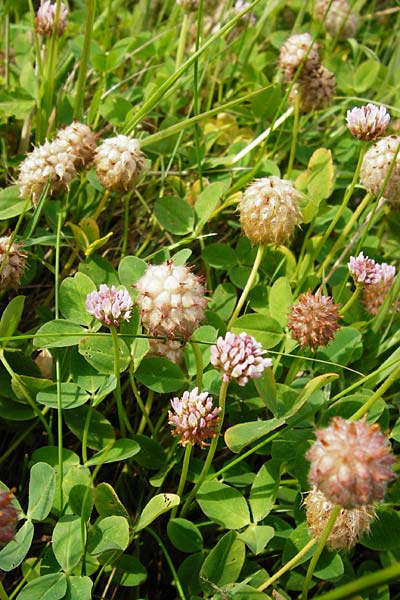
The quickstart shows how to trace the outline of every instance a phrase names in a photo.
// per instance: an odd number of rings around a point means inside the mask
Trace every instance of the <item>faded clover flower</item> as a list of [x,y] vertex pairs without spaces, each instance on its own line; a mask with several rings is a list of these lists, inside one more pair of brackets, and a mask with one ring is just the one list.
[[378,107],[373,104],[369,103],[368,104],[359,108],[356,107],[347,111],[347,125],[352,135],[362,140],[370,141],[382,136],[385,132],[390,121],[390,116],[385,107],[383,106]]
[[319,68],[300,78],[293,86],[289,94],[289,100],[293,106],[299,101],[299,108],[301,112],[308,113],[325,108],[331,104],[336,91],[336,78],[334,74],[322,65]]
[[133,302],[128,291],[124,288],[117,288],[113,285],[110,289],[106,284],[101,284],[98,291],[94,291],[88,294],[86,300],[86,308],[87,312],[103,323],[117,327],[120,325],[121,321],[129,321],[130,319]]
[[281,179],[275,176],[257,179],[248,186],[241,198],[239,204],[240,220],[244,232],[252,244],[260,244],[271,243],[279,245],[287,241],[293,233],[295,227],[301,219],[302,214],[298,203],[301,195],[294,187],[291,181]]
[[15,531],[17,523],[18,510],[12,503],[13,497],[14,497],[11,491],[6,491],[2,490],[0,493],[0,545],[4,545],[13,539],[14,539]]
[[340,417],[334,417],[329,426],[316,432],[317,439],[306,454],[306,458],[311,462],[309,477],[310,484],[316,486],[332,504],[338,504],[347,509],[369,505],[384,499],[387,483],[396,477],[391,469],[395,459],[391,452],[390,444],[380,429],[378,424],[369,425],[365,418],[357,421],[347,420]]
[[354,36],[357,28],[357,19],[355,14],[351,11],[351,7],[347,1],[348,0],[317,0],[315,4],[315,14],[318,19],[322,21],[325,29],[332,37],[337,37],[340,39],[347,39]]
[[208,301],[205,297],[205,290],[200,278],[192,273],[189,267],[182,265],[175,265],[172,260],[158,265],[149,265],[144,275],[137,281],[135,286],[138,292],[137,301],[140,308],[142,324],[152,335],[170,337],[182,337],[187,340],[205,317],[204,311]]
[[312,352],[319,346],[325,346],[329,341],[333,339],[335,331],[339,328],[338,322],[339,318],[339,306],[334,303],[331,297],[322,295],[319,289],[314,295],[309,289],[308,292],[304,293],[299,296],[297,304],[292,305],[289,315],[288,326],[291,332],[292,337],[297,340],[302,348],[309,346]]
[[[43,36],[51,36],[55,26],[56,11],[57,3],[52,3],[48,0],[41,3],[36,15],[35,24],[36,31]],[[58,35],[61,36],[64,32],[67,22],[68,10],[62,1],[61,5],[58,26]]]
[[[363,291],[362,300],[366,310],[372,315],[376,315],[380,307],[383,303],[393,284],[396,273],[396,269],[394,266],[383,263],[377,265],[379,277],[378,281],[364,287]],[[396,304],[389,309],[391,310],[400,309]]]
[[159,356],[164,357],[176,364],[183,364],[183,347],[182,343],[176,340],[164,339],[160,339],[154,338],[149,340],[150,347],[149,352],[149,356]]
[[[358,507],[349,509],[342,508],[328,537],[327,545],[330,549],[339,550],[343,549],[348,551],[358,542],[362,534],[369,532],[371,523],[376,517],[376,511],[372,505],[362,505]],[[303,504],[306,510],[307,526],[312,536],[318,539],[321,537],[328,523],[332,511],[335,505],[326,498],[323,493],[314,486],[304,498]]]
[[64,128],[59,130],[56,138],[68,144],[73,158],[75,168],[79,170],[88,166],[92,163],[96,148],[96,136],[88,125],[75,121]]
[[175,398],[171,400],[172,411],[168,413],[168,423],[175,428],[172,432],[175,435],[180,437],[179,443],[183,446],[190,444],[194,445],[197,444],[203,449],[207,445],[205,440],[214,438],[218,435],[219,415],[221,408],[213,406],[213,399],[209,396],[207,391],[200,393],[196,387],[191,391],[185,391],[181,398]]
[[224,338],[219,337],[215,346],[211,346],[211,364],[223,372],[223,381],[227,382],[231,379],[235,379],[239,385],[243,386],[247,384],[250,378],[255,379],[261,377],[264,370],[272,365],[272,360],[263,356],[266,352],[255,338],[243,332],[237,335],[231,332],[227,332]]
[[349,271],[353,279],[356,284],[365,286],[378,283],[382,279],[382,275],[380,267],[374,260],[364,256],[363,252],[360,252],[358,256],[356,257],[351,256],[348,264]]
[[121,134],[120,134],[115,137],[104,140],[96,149],[94,162],[98,178],[101,184],[108,190],[121,193],[127,192],[133,189],[139,180],[146,166],[145,156],[140,149],[140,141]]
[[391,167],[392,169],[390,175],[387,180],[383,192],[383,196],[390,202],[396,204],[400,204],[400,153],[399,149],[400,141],[400,137],[392,135],[380,139],[365,153],[360,170],[360,181],[368,191],[375,196],[379,194]]
[[3,237],[0,237],[0,290],[18,287],[21,277],[25,269],[27,256],[25,252],[21,251],[22,244],[15,241],[11,243],[11,236],[7,236]]

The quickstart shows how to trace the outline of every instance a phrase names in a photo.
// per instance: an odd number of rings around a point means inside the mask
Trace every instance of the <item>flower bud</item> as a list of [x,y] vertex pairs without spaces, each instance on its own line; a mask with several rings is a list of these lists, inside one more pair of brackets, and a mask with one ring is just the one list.
[[191,392],[185,391],[182,397],[171,400],[171,405],[173,410],[168,413],[168,422],[175,428],[172,434],[180,436],[179,443],[183,446],[190,444],[194,445],[197,444],[203,448],[207,445],[204,441],[208,438],[213,438],[217,436],[218,431],[220,407],[213,407],[213,401],[207,392],[199,393],[197,386]]

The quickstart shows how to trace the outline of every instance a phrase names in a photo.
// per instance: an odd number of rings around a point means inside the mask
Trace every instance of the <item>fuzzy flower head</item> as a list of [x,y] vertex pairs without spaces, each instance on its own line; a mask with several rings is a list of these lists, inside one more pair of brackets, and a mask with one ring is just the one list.
[[323,25],[326,30],[332,37],[340,39],[347,39],[355,35],[357,28],[357,20],[356,15],[352,12],[351,7],[347,1],[348,0],[317,0],[315,3],[315,14],[318,19],[323,22]]
[[299,76],[300,78],[313,73],[320,67],[320,58],[317,44],[313,43],[311,35],[307,33],[291,35],[283,45],[280,50],[279,67],[283,71],[285,82],[288,83],[293,79],[298,68],[302,65]]
[[[381,264],[376,264],[378,277],[377,281],[369,285],[365,286],[363,290],[362,301],[366,309],[370,314],[375,315],[378,313],[380,307],[384,302],[393,284],[396,273],[396,269],[394,266],[383,263]],[[392,306],[389,310],[398,310],[399,306]]]
[[243,332],[237,335],[231,332],[227,332],[224,338],[219,337],[215,346],[211,346],[211,364],[223,372],[223,381],[227,382],[231,379],[235,379],[240,386],[246,385],[250,378],[255,379],[261,377],[264,370],[272,365],[272,359],[264,357],[265,351],[260,343],[255,340],[255,338]]
[[141,177],[146,165],[145,157],[140,148],[139,140],[120,134],[115,137],[104,140],[98,147],[95,153],[94,162],[98,178],[102,185],[108,190],[123,194],[133,189]]
[[351,256],[348,265],[349,271],[355,283],[362,286],[365,286],[378,283],[382,277],[380,265],[375,262],[375,260],[365,257],[361,251],[357,257]]
[[205,290],[200,278],[192,273],[189,267],[182,265],[175,265],[172,260],[158,265],[149,265],[144,275],[137,281],[135,286],[138,292],[137,300],[141,313],[142,324],[147,331],[157,336],[164,336],[168,338],[181,337],[188,339],[205,316],[204,312],[207,302],[205,295]]
[[301,77],[293,86],[289,94],[289,100],[292,105],[296,105],[299,100],[299,108],[301,112],[308,113],[323,109],[332,103],[336,90],[336,78],[334,74],[322,65],[319,68]]
[[121,321],[129,321],[130,319],[133,302],[127,290],[124,288],[117,289],[114,285],[110,288],[105,284],[101,284],[98,291],[94,291],[88,294],[86,300],[86,308],[87,312],[103,323],[117,327],[120,325]]
[[319,346],[325,346],[329,341],[333,339],[335,331],[339,328],[338,322],[339,318],[339,306],[334,303],[331,297],[322,295],[319,289],[314,295],[309,289],[308,292],[300,295],[297,304],[292,305],[289,316],[288,326],[291,332],[292,337],[297,340],[302,348],[309,346],[312,352]]
[[18,287],[20,279],[25,269],[27,254],[21,250],[22,244],[15,242],[15,241],[11,243],[11,239],[10,235],[5,237],[0,237],[0,290]]
[[213,407],[213,399],[209,396],[207,391],[200,393],[196,387],[191,391],[184,391],[182,398],[175,398],[171,400],[172,411],[168,413],[168,423],[175,428],[172,434],[180,436],[179,443],[183,446],[190,444],[194,445],[197,444],[202,448],[208,445],[204,440],[214,438],[218,435],[219,415],[221,411],[221,407]]
[[[364,155],[360,171],[360,180],[362,184],[372,195],[377,196],[385,185],[382,195],[390,202],[397,205],[400,203],[400,137],[392,135],[378,140]],[[387,178],[390,169],[390,176]]]
[[[55,26],[56,10],[57,3],[52,3],[48,0],[45,0],[40,6],[37,12],[35,22],[36,32],[43,36],[51,36]],[[58,35],[61,36],[66,28],[68,11],[63,2],[61,4],[58,26]]]
[[316,486],[326,497],[329,501],[348,509],[371,504],[384,499],[387,483],[396,477],[391,469],[395,459],[391,452],[391,448],[387,439],[383,434],[378,424],[369,425],[365,418],[358,421],[346,420],[340,417],[334,417],[329,426],[316,432],[317,439],[307,453],[306,457],[311,463],[309,478],[310,484]]
[[390,116],[385,107],[383,106],[378,107],[370,103],[359,108],[356,107],[351,110],[347,111],[347,115],[346,119],[348,128],[353,136],[359,139],[368,141],[376,139],[384,134],[390,121]]
[[281,179],[275,176],[256,179],[243,193],[239,204],[240,220],[244,232],[252,244],[260,244],[270,243],[278,245],[282,244],[290,239],[296,225],[300,222],[302,214],[298,204],[301,195],[294,187],[291,181]]
[[73,158],[75,168],[79,170],[90,165],[93,160],[96,147],[96,136],[88,125],[76,121],[57,132],[57,139],[67,143],[69,145],[71,154]]
[[[376,517],[376,513],[374,507],[370,505],[349,509],[342,508],[337,518],[327,541],[327,545],[330,549],[337,550],[343,549],[348,551],[357,543],[363,533],[368,533],[370,529],[370,524]],[[314,485],[303,501],[306,510],[307,526],[312,536],[318,539],[321,537],[327,525],[332,511],[335,505],[326,498]]]
[[0,491],[0,545],[3,545],[14,539],[15,531],[17,523],[18,509],[12,504],[13,496],[12,491]]

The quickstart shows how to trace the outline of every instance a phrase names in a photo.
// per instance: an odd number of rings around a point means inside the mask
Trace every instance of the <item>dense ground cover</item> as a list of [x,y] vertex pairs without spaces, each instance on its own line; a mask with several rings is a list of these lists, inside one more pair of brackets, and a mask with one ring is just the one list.
[[399,488],[396,457],[400,438],[399,395],[399,217],[400,195],[399,117],[400,11],[395,2],[325,2],[153,0],[79,0],[56,4],[6,0],[0,8],[3,35],[0,62],[1,189],[0,194],[0,425],[2,437],[0,447],[0,600],[174,599],[361,598],[379,600],[399,597],[400,559]]

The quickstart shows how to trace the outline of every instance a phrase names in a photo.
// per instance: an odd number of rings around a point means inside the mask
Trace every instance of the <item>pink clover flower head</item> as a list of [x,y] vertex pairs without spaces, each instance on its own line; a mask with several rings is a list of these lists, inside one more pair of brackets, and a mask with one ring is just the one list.
[[101,284],[98,291],[94,291],[88,294],[86,300],[86,309],[88,313],[92,315],[97,319],[107,325],[113,325],[118,327],[121,321],[129,321],[133,304],[132,300],[127,289],[123,288],[117,289],[114,285],[110,288],[105,284]]
[[340,505],[344,508],[349,509],[365,505],[370,505],[377,501],[383,501],[388,481],[395,478],[392,468],[395,459],[391,452],[391,447],[378,424],[368,424],[365,418],[357,421],[347,420],[340,417],[334,417],[329,426],[316,432],[317,439],[306,454],[306,458],[311,462],[309,477],[310,484],[316,486],[331,503]]
[[390,121],[390,115],[384,106],[380,106],[378,107],[370,103],[360,108],[356,107],[348,111],[346,119],[348,128],[353,136],[359,139],[368,141],[376,139],[384,134]]
[[216,345],[211,347],[211,364],[219,369],[223,371],[223,381],[227,382],[231,379],[235,379],[239,385],[243,386],[247,384],[250,378],[255,379],[261,377],[264,370],[272,365],[272,360],[263,356],[267,353],[262,347],[261,343],[257,342],[255,338],[243,332],[237,335],[231,332],[227,332],[224,338],[221,335],[217,340]]
[[12,503],[13,497],[14,497],[11,491],[5,491],[3,489],[0,493],[0,546],[5,544],[14,539],[15,531],[17,523],[18,510]]
[[[35,26],[38,33],[43,36],[51,36],[55,26],[56,10],[56,3],[52,3],[48,0],[41,3],[36,15]],[[58,35],[61,36],[64,32],[67,22],[68,11],[64,3],[61,3],[60,15],[58,25]]]
[[374,260],[364,256],[363,252],[360,252],[358,256],[356,257],[351,256],[348,265],[349,271],[353,279],[356,284],[367,285],[378,283],[382,279],[381,269],[381,265],[377,264]]
[[172,433],[180,437],[179,443],[183,446],[190,444],[194,445],[197,444],[202,448],[207,447],[206,438],[214,438],[218,435],[219,415],[221,408],[213,406],[213,398],[209,396],[207,391],[200,393],[196,386],[193,390],[184,392],[181,398],[174,397],[171,401],[172,411],[168,411],[168,423],[175,428]]

